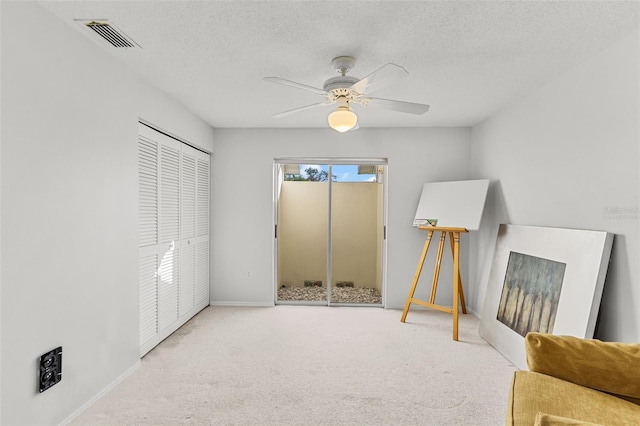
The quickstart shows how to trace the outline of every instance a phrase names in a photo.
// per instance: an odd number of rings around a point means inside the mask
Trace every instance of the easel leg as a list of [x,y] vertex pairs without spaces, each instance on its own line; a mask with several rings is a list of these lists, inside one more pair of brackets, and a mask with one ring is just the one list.
[[439,278],[440,266],[441,266],[446,236],[446,233],[443,231],[441,231],[441,235],[438,250],[437,256],[432,283],[430,296],[429,303],[435,303],[435,299],[437,290],[437,286]]
[[460,284],[459,263],[459,246],[460,232],[454,232],[454,237],[453,264],[454,262],[453,269],[454,270],[453,277],[453,340],[458,342],[458,332],[459,298],[461,283]]
[[401,322],[405,322],[407,314],[409,310],[419,279],[422,269],[432,237],[433,231],[429,230],[427,236],[426,241],[423,248],[413,280],[411,288],[407,298],[406,302],[401,319]]
[[[467,313],[462,283],[461,278],[460,271],[454,269],[454,271],[457,271],[458,276],[459,290],[460,300],[462,311],[465,315]],[[453,232],[449,232],[450,244],[451,246],[452,256],[455,256],[454,249],[454,237]]]

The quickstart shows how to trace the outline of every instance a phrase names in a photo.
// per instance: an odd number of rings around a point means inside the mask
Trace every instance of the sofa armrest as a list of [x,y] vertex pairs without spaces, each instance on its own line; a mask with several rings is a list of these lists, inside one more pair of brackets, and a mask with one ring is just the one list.
[[549,334],[532,332],[527,334],[525,341],[528,367],[531,371],[541,373],[571,382],[576,384],[623,397],[634,402],[640,398],[640,344],[631,344],[607,342],[596,340],[582,339],[569,336],[558,336]]

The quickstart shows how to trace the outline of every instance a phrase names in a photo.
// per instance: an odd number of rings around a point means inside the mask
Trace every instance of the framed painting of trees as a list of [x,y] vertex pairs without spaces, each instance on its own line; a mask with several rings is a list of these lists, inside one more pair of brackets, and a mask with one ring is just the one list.
[[588,338],[593,337],[614,235],[606,232],[557,228],[511,225],[503,224],[499,227],[480,326],[480,335],[520,369],[527,369],[524,348],[524,337],[529,332],[539,332]]
[[516,332],[524,337],[530,331],[535,332],[552,333],[558,306],[559,298],[562,286],[566,264],[550,260],[511,251],[509,257],[497,313],[497,319]]

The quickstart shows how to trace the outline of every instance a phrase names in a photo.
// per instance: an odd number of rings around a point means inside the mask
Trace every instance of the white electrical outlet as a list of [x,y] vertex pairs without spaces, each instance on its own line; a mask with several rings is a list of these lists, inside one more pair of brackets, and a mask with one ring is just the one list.
[[250,270],[247,270],[246,272],[246,276],[248,279],[252,278],[252,274]]

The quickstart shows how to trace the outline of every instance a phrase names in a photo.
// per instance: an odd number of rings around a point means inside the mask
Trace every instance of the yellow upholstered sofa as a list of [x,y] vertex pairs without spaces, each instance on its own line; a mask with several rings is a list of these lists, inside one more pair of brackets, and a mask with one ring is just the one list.
[[540,333],[528,333],[525,339],[527,362],[530,371],[517,371],[514,375],[510,391],[506,425],[640,425],[640,344],[613,343]]

